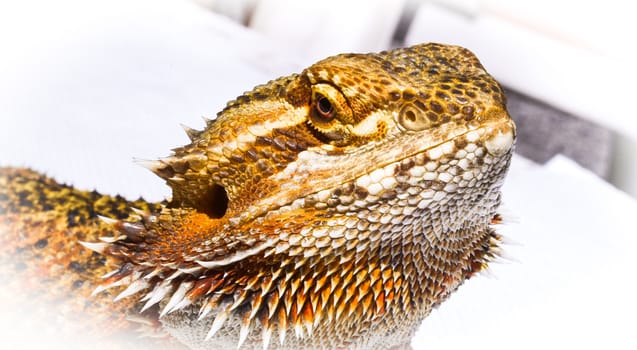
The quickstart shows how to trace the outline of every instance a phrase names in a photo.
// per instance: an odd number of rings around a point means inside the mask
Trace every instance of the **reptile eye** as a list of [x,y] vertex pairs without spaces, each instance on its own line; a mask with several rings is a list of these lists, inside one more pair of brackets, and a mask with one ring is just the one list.
[[354,120],[352,111],[343,93],[336,87],[332,85],[324,83],[319,83],[311,86],[312,92],[307,119],[307,125],[314,136],[322,142],[334,145],[345,145],[348,141],[350,132],[346,125],[352,124]]
[[326,121],[333,119],[335,116],[335,110],[332,104],[328,98],[320,94],[316,94],[315,103],[315,108],[317,112],[318,116],[319,116]]

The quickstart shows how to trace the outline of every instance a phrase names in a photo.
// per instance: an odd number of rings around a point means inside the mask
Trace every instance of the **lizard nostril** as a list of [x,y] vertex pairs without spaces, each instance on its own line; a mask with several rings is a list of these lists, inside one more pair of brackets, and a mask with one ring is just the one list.
[[208,190],[202,201],[202,205],[199,209],[199,211],[204,213],[212,218],[220,218],[224,216],[228,207],[229,200],[225,188],[222,186],[215,184]]

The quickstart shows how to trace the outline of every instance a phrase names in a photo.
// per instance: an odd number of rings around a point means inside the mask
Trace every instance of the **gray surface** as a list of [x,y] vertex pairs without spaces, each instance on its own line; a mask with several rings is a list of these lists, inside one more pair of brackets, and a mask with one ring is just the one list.
[[611,131],[591,122],[564,112],[514,91],[507,90],[509,112],[517,124],[518,136],[516,152],[536,162],[543,164],[557,154],[562,154],[574,160],[582,166],[592,171],[603,178],[607,179],[610,173],[614,137]]

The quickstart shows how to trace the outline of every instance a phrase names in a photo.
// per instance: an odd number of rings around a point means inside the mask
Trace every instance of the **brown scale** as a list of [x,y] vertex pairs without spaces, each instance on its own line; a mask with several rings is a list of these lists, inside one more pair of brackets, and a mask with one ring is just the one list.
[[[26,289],[60,302],[71,318],[95,317],[83,324],[119,333],[136,328],[142,319],[148,329],[162,329],[190,348],[295,349],[404,349],[423,318],[470,277],[481,270],[497,255],[499,237],[490,226],[502,221],[495,211],[500,202],[499,189],[508,166],[516,130],[506,111],[503,91],[470,51],[459,47],[428,44],[374,54],[344,54],[324,59],[297,74],[270,81],[231,101],[204,130],[185,129],[192,143],[174,150],[170,157],[141,163],[166,181],[173,191],[172,201],[154,204],[75,190],[27,170],[1,169],[0,174],[0,224],[5,274]],[[465,152],[474,158],[457,158]],[[99,222],[97,214],[110,218]]]

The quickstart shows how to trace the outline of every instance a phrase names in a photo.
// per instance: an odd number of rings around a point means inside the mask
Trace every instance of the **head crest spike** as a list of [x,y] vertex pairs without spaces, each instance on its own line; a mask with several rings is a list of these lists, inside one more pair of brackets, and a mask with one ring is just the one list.
[[180,125],[184,130],[191,141],[193,141],[199,137],[203,131],[194,129],[183,124],[180,124]]
[[159,176],[163,178],[161,171],[165,169],[168,165],[165,161],[159,160],[151,160],[136,158],[134,158],[133,161],[134,163],[147,169]]
[[204,116],[200,117],[202,118],[206,125],[208,127],[214,123],[216,119],[217,118],[212,119]]

